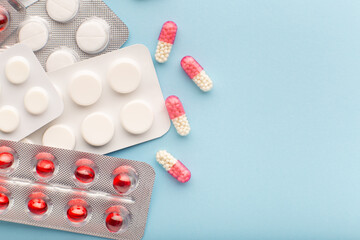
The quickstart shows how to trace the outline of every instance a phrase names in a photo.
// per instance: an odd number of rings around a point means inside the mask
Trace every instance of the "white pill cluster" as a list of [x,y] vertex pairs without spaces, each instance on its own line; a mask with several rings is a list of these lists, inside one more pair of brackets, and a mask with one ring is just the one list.
[[208,76],[204,70],[197,75],[193,78],[193,80],[196,84],[202,91],[206,92],[210,91],[213,87],[213,83],[209,76]]
[[165,170],[168,171],[175,165],[178,160],[173,156],[165,150],[161,150],[157,152],[156,157],[157,162],[164,167]]
[[179,135],[184,136],[186,136],[190,133],[191,129],[191,128],[186,115],[185,114],[181,116],[176,118],[172,119],[172,121]]
[[161,41],[159,41],[157,47],[155,57],[156,61],[160,63],[163,63],[167,61],[169,57],[173,44],[168,43]]
[[0,138],[5,138],[10,140],[19,141],[34,131],[53,120],[60,115],[63,109],[63,104],[61,99],[55,88],[50,82],[45,72],[31,49],[23,45],[17,45],[5,51],[0,55],[0,75],[5,77],[0,79]]

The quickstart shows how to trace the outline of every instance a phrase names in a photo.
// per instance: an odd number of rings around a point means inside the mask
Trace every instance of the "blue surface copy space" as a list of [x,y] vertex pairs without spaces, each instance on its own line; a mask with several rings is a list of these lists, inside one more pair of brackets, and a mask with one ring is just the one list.
[[[169,19],[175,21],[179,27],[178,35],[169,61],[165,64],[155,64],[165,97],[174,94],[182,98],[192,129],[191,135],[185,138],[178,136],[173,128],[162,138],[117,152],[110,155],[147,162],[153,166],[157,174],[144,239],[275,239],[360,239],[360,1],[355,0],[183,0],[105,0],[130,28],[130,38],[126,46],[142,42],[154,53],[162,24]],[[99,239],[94,237],[0,222],[1,239]],[[155,161],[155,152],[161,149],[166,149],[181,160],[193,173],[192,179],[187,184],[180,184],[163,170]],[[180,58],[189,54],[197,59],[214,81],[214,90],[209,93],[202,93],[180,68]]]

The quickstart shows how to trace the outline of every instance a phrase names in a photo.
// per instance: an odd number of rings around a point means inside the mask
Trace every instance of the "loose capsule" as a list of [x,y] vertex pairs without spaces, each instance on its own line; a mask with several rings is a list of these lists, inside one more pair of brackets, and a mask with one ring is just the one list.
[[183,69],[189,77],[189,78],[193,80],[196,84],[202,91],[206,92],[210,91],[213,87],[213,83],[209,76],[208,76],[203,68],[194,58],[190,56],[185,56],[181,61],[181,65]]
[[177,96],[169,96],[166,100],[166,106],[167,110],[175,128],[179,135],[183,136],[187,136],[190,132],[191,128],[184,110],[183,106],[180,100]]
[[158,43],[155,56],[156,61],[160,63],[163,63],[167,61],[169,56],[176,37],[177,31],[177,26],[174,22],[170,21],[166,21],[168,22],[165,22],[162,28],[160,35],[158,39]]
[[184,183],[190,180],[191,176],[191,173],[189,169],[178,160],[165,150],[160,150],[162,151],[157,152],[156,157],[157,162],[164,167],[165,170],[176,179],[180,182]]

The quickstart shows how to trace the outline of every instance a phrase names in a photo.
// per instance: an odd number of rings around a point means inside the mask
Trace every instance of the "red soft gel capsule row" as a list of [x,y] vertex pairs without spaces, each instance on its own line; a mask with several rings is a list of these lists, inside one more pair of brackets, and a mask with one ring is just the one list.
[[0,140],[0,221],[6,221],[97,236],[120,240],[140,240],[146,224],[152,189],[154,183],[155,175],[153,168],[145,163],[95,154],[55,148],[24,143]]

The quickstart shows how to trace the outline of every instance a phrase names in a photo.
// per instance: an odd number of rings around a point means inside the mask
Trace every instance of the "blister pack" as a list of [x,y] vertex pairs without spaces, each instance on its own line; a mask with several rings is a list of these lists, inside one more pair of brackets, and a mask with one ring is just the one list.
[[97,153],[102,154],[111,152],[157,138],[165,134],[170,129],[170,120],[166,109],[163,95],[157,77],[149,50],[143,45],[135,45],[86,60],[48,74],[51,81],[62,94],[65,106],[63,114],[55,120],[26,138],[34,143],[42,145]]
[[26,9],[26,19],[19,26],[16,33],[10,37],[4,42],[3,47],[10,46],[18,42],[25,44],[32,48],[43,66],[49,71],[53,71],[72,64],[79,60],[83,60],[98,55],[118,49],[127,41],[129,34],[128,28],[110,8],[101,0],[40,0]]
[[0,140],[0,220],[91,235],[113,239],[141,239],[144,233],[155,176],[155,172],[151,166],[145,163],[88,153],[41,146],[18,142]]
[[61,115],[64,106],[61,98],[55,88],[51,83],[47,75],[34,54],[26,45],[16,45],[0,54],[0,138],[18,141],[37,130]]
[[24,21],[25,17],[25,9],[23,5],[19,2],[15,0],[0,0],[0,45],[16,30],[20,23]]

